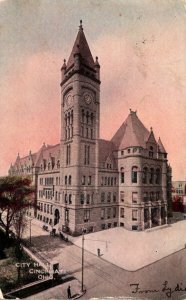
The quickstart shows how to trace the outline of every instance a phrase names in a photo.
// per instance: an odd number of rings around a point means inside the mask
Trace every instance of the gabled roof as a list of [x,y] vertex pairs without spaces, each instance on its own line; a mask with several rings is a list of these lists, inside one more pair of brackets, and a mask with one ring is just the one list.
[[74,56],[77,52],[78,53],[81,55],[81,59],[82,63],[91,68],[94,69],[94,61],[91,53],[85,36],[83,31],[82,22],[80,21],[79,31],[78,32],[73,48],[67,63],[67,69],[69,69],[74,63]]
[[146,148],[146,143],[149,137],[150,133],[139,119],[137,116],[136,112],[133,112],[131,109],[128,117],[115,134],[111,140],[115,145],[115,149],[118,150],[124,149],[128,147],[136,146],[140,146],[141,147]]
[[163,153],[167,153],[161,141],[160,137],[159,136],[158,143],[158,147],[160,152]]

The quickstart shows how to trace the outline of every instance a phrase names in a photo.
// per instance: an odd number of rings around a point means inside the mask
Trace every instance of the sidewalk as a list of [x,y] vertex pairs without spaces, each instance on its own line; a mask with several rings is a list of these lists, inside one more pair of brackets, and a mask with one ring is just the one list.
[[[117,266],[129,271],[136,271],[165,257],[185,248],[186,242],[186,220],[184,220],[161,228],[157,227],[152,230],[140,232],[130,231],[120,227],[114,228],[85,235],[84,249],[96,255],[99,248],[101,254],[100,258],[112,263]],[[73,238],[73,243],[81,248],[82,241],[82,237]]]
[[72,295],[71,299],[77,299],[81,297],[85,292],[81,292],[81,285],[78,280],[74,279],[75,280],[70,281],[46,290],[23,299],[34,300],[56,300],[64,300],[68,299],[67,294],[67,289],[70,284],[71,290],[71,295]]

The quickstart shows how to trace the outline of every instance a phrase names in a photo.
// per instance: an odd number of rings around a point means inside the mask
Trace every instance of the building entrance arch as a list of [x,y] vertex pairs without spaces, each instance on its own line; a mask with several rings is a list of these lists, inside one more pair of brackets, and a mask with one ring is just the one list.
[[59,223],[60,217],[59,210],[57,209],[55,209],[54,216],[54,226]]

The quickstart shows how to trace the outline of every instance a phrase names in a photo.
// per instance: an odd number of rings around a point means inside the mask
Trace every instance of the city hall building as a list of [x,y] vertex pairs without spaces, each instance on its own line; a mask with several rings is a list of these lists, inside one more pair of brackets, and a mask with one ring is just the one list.
[[94,60],[85,37],[81,21],[79,29],[69,60],[64,62],[61,71],[61,136],[60,143],[52,146],[43,144],[37,153],[30,152],[28,156],[22,158],[18,155],[16,160],[9,170],[9,175],[30,175],[37,190],[36,201],[39,208],[34,213],[36,218],[71,234],[81,234],[83,228],[90,232],[120,226],[130,230],[142,230],[167,223],[167,215],[169,199],[171,192],[171,169],[167,161],[167,153],[160,139],[156,141],[152,128],[148,130],[139,119],[136,111],[130,110],[129,115],[114,135],[111,140],[104,140],[100,138],[100,67],[97,56]]

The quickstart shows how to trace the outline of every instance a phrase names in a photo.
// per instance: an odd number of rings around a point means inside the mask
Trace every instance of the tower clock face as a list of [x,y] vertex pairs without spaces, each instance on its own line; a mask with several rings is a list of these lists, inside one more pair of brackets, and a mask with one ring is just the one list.
[[83,96],[84,100],[86,104],[90,104],[92,101],[92,97],[89,93],[85,93]]

